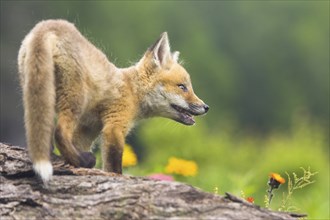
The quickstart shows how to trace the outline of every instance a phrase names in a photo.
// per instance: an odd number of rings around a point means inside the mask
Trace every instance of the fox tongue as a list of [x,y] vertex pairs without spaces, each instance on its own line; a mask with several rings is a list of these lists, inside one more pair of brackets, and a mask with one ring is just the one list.
[[195,124],[195,121],[192,115],[186,113],[182,113],[181,116],[183,122],[188,125],[192,125]]
[[173,119],[175,120],[186,125],[191,125],[195,124],[195,121],[192,115],[186,110],[178,106],[173,104],[174,105],[170,105],[177,111],[179,118]]

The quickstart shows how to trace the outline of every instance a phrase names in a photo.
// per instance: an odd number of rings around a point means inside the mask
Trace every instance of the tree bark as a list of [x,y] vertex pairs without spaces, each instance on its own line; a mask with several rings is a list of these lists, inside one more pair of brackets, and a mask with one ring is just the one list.
[[0,143],[0,180],[1,184],[0,193],[0,219],[7,219],[166,219],[283,219],[296,219],[303,216],[290,213],[276,212],[261,208],[232,195],[221,196],[204,192],[196,188],[183,183],[151,180],[143,177],[134,177],[107,173],[97,169],[75,168],[65,163],[61,158],[53,156],[52,161],[54,168],[54,175],[51,182],[46,186],[34,175],[31,162],[25,149]]

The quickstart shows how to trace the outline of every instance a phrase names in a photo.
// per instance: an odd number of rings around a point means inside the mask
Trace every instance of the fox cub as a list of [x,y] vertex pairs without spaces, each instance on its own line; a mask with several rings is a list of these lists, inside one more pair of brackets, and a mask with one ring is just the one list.
[[[122,155],[126,136],[135,124],[141,119],[158,116],[172,119],[186,125],[191,125],[195,123],[193,116],[205,114],[209,108],[205,103],[194,94],[189,75],[178,61],[179,52],[171,53],[167,33],[163,33],[160,37],[145,53],[138,63],[128,68],[118,68],[108,60],[106,56],[83,36],[74,25],[64,20],[46,20],[37,24],[23,40],[18,56],[18,66],[23,97],[25,125],[28,149],[35,171],[45,183],[50,180],[53,171],[50,156],[52,137],[55,136],[56,145],[67,162],[77,167],[85,167],[90,168],[95,165],[95,158],[89,150],[94,139],[101,134],[103,169],[109,172],[122,173]],[[57,115],[57,125],[53,122]]]

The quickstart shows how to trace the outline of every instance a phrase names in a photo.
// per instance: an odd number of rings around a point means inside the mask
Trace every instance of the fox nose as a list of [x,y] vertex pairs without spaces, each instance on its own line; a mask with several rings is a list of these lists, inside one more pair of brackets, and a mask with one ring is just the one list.
[[204,107],[205,113],[207,113],[209,109],[209,106],[205,104],[203,107]]

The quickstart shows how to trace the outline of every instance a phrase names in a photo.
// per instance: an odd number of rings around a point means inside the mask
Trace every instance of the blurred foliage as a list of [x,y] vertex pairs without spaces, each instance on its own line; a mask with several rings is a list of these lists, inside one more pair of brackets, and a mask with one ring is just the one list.
[[[125,67],[137,62],[144,52],[158,37],[163,31],[168,31],[172,49],[180,51],[184,65],[191,75],[195,91],[210,107],[208,115],[197,120],[197,126],[188,128],[165,119],[154,119],[141,124],[128,140],[138,153],[138,165],[128,169],[127,172],[136,175],[164,172],[164,167],[171,156],[195,161],[198,165],[198,176],[180,179],[209,191],[217,187],[220,195],[227,191],[239,194],[243,190],[246,196],[254,196],[256,204],[262,204],[267,188],[267,180],[269,172],[287,173],[299,172],[300,167],[311,167],[312,171],[318,172],[316,183],[297,193],[293,199],[302,212],[307,212],[311,218],[329,218],[329,35],[329,1],[112,1],[1,1],[1,89],[0,140],[20,145],[24,143],[23,115],[17,76],[16,59],[21,40],[38,21],[53,18],[63,18],[75,23],[79,30],[108,55],[109,59],[118,66]],[[278,192],[271,205],[280,205],[281,199]]]
[[325,1],[209,1],[177,2],[155,1],[151,2],[117,1],[2,1],[1,6],[1,54],[7,57],[6,51],[14,55],[9,63],[2,59],[1,72],[5,73],[2,79],[10,82],[8,74],[16,74],[16,67],[12,67],[21,41],[26,33],[41,19],[56,18],[63,18],[75,23],[82,33],[106,53],[111,61],[122,67],[130,65],[139,60],[143,53],[163,31],[168,31],[172,48],[180,51],[186,67],[192,76],[195,92],[210,105],[211,111],[206,119],[209,126],[216,127],[225,119],[230,118],[242,128],[259,132],[267,132],[274,128],[288,129],[291,116],[298,112],[305,112],[320,123],[329,127],[329,2]]
[[[302,212],[308,213],[310,219],[325,218],[329,215],[329,148],[327,142],[327,135],[323,128],[304,119],[296,118],[290,131],[286,133],[273,132],[269,135],[263,137],[238,133],[233,129],[210,132],[202,119],[197,121],[197,126],[187,128],[173,122],[169,122],[164,119],[157,119],[146,122],[138,132],[139,137],[143,138],[143,146],[145,150],[145,154],[136,167],[130,168],[125,172],[135,175],[145,175],[164,172],[168,159],[174,156],[195,161],[198,165],[198,176],[178,179],[211,192],[217,187],[220,195],[229,192],[239,195],[242,190],[248,196],[255,198],[255,203],[262,206],[267,189],[268,176],[270,172],[276,172],[285,176],[285,172],[301,174],[301,167],[311,167],[312,172],[319,172],[315,177],[316,182],[295,193],[291,202]],[[286,192],[286,184],[277,191],[270,208],[281,206],[283,192]]]

